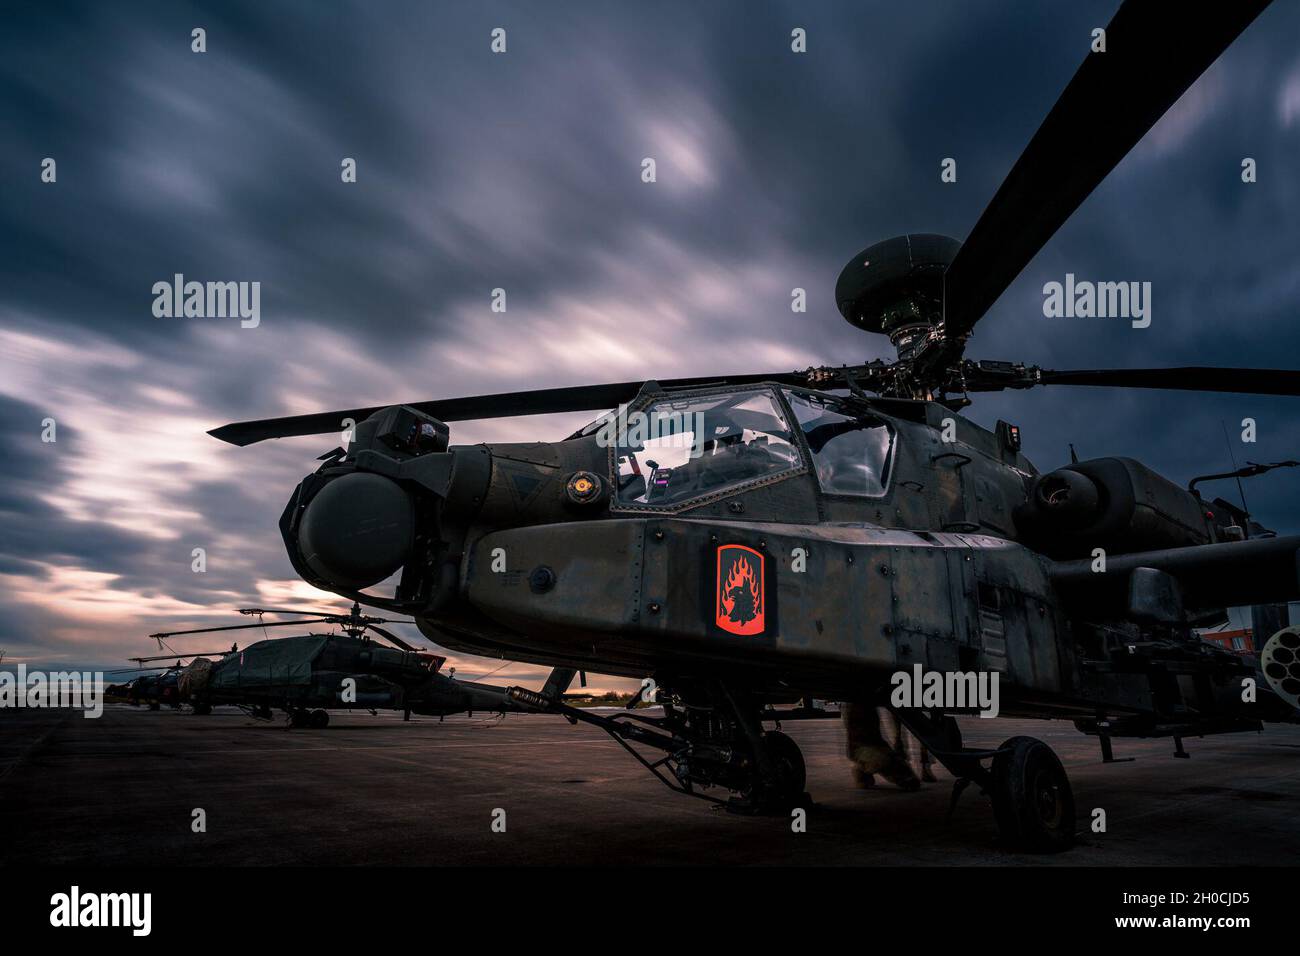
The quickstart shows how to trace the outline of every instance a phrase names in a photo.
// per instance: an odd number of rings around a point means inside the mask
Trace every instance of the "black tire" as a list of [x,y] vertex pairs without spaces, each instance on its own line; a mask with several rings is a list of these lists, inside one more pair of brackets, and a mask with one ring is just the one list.
[[806,765],[798,745],[787,735],[778,731],[771,731],[763,734],[763,745],[776,772],[776,779],[770,782],[766,790],[766,802],[783,809],[794,806],[804,794],[806,783]]
[[1049,746],[1036,738],[1017,736],[1005,741],[999,749],[1005,751],[994,758],[991,769],[993,779],[991,793],[995,819],[1000,835],[1008,845],[1017,849],[1042,853],[1062,852],[1073,844],[1075,833],[1075,804],[1069,781],[1061,762]]
[[161,706],[159,702],[155,701],[151,701],[148,706],[149,710],[154,711],[159,711]]
[[296,709],[291,712],[289,723],[292,728],[304,728],[310,725],[310,712],[302,709]]
[[311,712],[309,719],[309,726],[316,729],[323,729],[327,727],[330,721],[330,715],[325,709],[316,709]]
[[195,703],[193,706],[193,712],[195,715],[202,716],[210,715],[212,711],[211,705],[206,703]]

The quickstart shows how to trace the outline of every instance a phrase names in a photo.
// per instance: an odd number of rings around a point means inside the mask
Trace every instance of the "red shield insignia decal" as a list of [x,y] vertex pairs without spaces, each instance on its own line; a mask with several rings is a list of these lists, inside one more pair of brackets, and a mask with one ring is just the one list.
[[730,633],[744,636],[762,634],[765,628],[766,601],[765,584],[765,560],[762,553],[746,546],[728,543],[717,548],[717,565],[715,587],[715,622],[718,627]]

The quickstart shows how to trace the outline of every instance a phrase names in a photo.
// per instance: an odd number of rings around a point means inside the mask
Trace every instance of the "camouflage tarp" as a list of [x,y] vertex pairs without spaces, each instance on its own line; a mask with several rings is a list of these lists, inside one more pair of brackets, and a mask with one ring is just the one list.
[[187,699],[195,695],[201,694],[207,687],[211,678],[215,665],[213,661],[207,658],[196,658],[182,671],[179,682],[179,687],[182,698]]
[[230,690],[243,687],[286,686],[306,686],[312,684],[313,672],[312,664],[328,640],[325,635],[309,635],[282,639],[260,641],[225,658],[214,668],[210,686],[211,690]]

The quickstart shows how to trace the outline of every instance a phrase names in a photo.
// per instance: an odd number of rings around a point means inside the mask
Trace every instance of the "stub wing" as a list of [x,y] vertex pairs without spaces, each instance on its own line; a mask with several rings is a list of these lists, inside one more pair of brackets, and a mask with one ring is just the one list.
[[1067,605],[1094,615],[1112,613],[1158,622],[1173,623],[1181,619],[1181,611],[1300,601],[1300,534],[1223,543],[1094,557],[1070,561],[1052,562],[1048,574]]

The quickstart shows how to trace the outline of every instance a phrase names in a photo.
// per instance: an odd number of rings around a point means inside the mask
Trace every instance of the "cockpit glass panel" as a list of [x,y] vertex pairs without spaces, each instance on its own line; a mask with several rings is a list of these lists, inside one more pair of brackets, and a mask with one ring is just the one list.
[[662,400],[638,411],[624,412],[618,426],[617,471],[619,505],[669,506],[800,468],[801,458],[788,421],[774,394],[765,389]]
[[569,436],[569,440],[582,437],[587,437],[610,427],[610,422],[615,420],[619,410],[615,409],[607,412],[588,424],[579,429]]
[[876,497],[883,496],[888,486],[895,434],[889,423],[868,414],[853,414],[846,404],[832,397],[786,390],[785,395],[803,431],[813,457],[814,469],[823,492],[829,494]]

